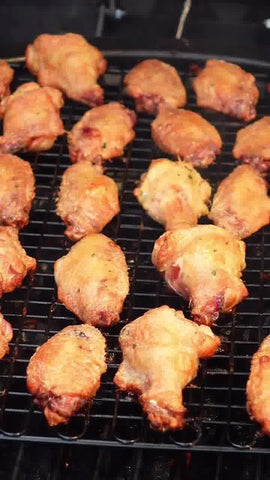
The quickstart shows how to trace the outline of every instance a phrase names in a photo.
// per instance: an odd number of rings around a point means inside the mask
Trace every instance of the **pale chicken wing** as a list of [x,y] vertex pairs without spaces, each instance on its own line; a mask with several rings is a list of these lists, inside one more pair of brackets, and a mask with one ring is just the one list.
[[259,171],[263,173],[267,171],[270,167],[270,116],[267,116],[238,131],[236,137],[236,141],[233,150],[233,155],[238,160],[250,164]]
[[152,260],[157,269],[163,274],[170,287],[190,302],[192,309],[192,315],[197,322],[210,325],[216,321],[220,313],[228,312],[248,295],[247,289],[241,279],[241,272],[245,267],[245,243],[230,236],[228,232],[218,227],[211,225],[199,225],[195,227],[169,231],[164,234],[156,241],[152,255]]
[[69,326],[65,328],[42,345],[31,358],[27,370],[27,386],[34,397],[35,403],[41,407],[50,426],[54,426],[66,422],[95,395],[100,386],[101,375],[106,371],[105,354],[105,340],[102,334],[96,328],[89,325],[82,325],[78,326]]
[[142,175],[140,185],[134,190],[134,194],[143,207],[152,218],[163,225],[168,230],[178,227],[182,224],[193,225],[197,224],[199,217],[208,214],[208,205],[211,194],[211,186],[200,175],[193,167],[191,163],[179,161],[175,162],[165,158],[161,158],[152,161],[147,172]]
[[117,186],[113,179],[97,171],[91,163],[87,162],[80,162],[73,165],[66,170],[63,175],[57,202],[57,209],[56,213],[63,219],[67,226],[65,233],[71,241],[77,241],[89,233],[99,233],[104,227],[120,210]]
[[125,326],[120,333],[120,345],[123,352],[123,360],[114,378],[114,383],[122,390],[129,390],[139,394],[139,400],[153,427],[163,431],[171,429],[183,429],[186,409],[183,404],[182,391],[185,387],[197,374],[199,363],[199,358],[207,358],[213,356],[220,343],[220,339],[214,335],[209,327],[203,325],[199,326],[184,317],[183,312],[164,306],[150,310],[141,317]]
[[[10,85],[13,79],[14,75],[14,71],[5,60],[0,60],[0,101],[5,97],[9,95],[10,95]],[[1,110],[0,113],[1,115]]]
[[91,106],[95,106],[103,103],[103,90],[97,83],[98,77],[104,73],[107,67],[107,63],[101,52],[95,47],[87,42],[85,38],[78,34],[68,33],[61,35],[57,35],[43,34],[37,37],[33,43],[28,45],[26,52],[26,64],[31,73],[37,76],[38,82],[43,86],[48,86],[60,89],[71,99]]
[[205,168],[215,161],[216,155],[218,155],[222,147],[222,140],[216,128],[198,114],[194,112],[182,109],[177,109],[168,105],[161,105],[158,115],[151,125],[152,135],[153,139],[160,149],[167,153],[177,156],[182,157],[185,161],[190,162],[197,167]]
[[265,181],[255,169],[249,165],[241,165],[234,169],[232,173],[221,182],[215,195],[214,198],[209,218],[213,220],[214,224],[227,230],[230,234],[239,239],[248,237],[270,222],[270,199],[267,194],[267,185]]
[[53,88],[47,87],[42,88],[36,83],[30,82],[22,85],[10,96],[3,100],[1,105],[4,111],[3,130],[4,136],[0,137],[0,153],[14,153],[20,150],[39,151],[49,150],[53,145],[57,137],[64,133],[64,127],[60,117],[60,109],[63,105],[63,100],[61,92]]
[[9,343],[12,339],[13,335],[13,331],[12,327],[9,322],[6,321],[1,313],[0,314],[0,359],[4,357],[8,352],[9,354]]
[[58,299],[83,322],[99,326],[108,326],[119,321],[119,315],[122,310],[124,301],[129,291],[129,286],[128,271],[125,256],[120,247],[109,238],[101,234],[89,234],[73,246],[68,254],[57,261],[55,265],[55,278],[58,289]]

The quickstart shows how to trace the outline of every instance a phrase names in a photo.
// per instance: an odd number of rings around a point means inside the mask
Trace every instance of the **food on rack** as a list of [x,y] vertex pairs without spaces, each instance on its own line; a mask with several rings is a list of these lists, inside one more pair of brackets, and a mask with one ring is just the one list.
[[[10,95],[10,85],[13,79],[14,75],[14,71],[5,60],[0,60],[0,101],[5,97],[9,95]],[[1,109],[0,112],[1,114]]]
[[58,289],[58,299],[83,322],[98,326],[109,326],[119,321],[119,315],[122,310],[124,301],[129,291],[129,285],[128,270],[124,253],[119,246],[109,238],[101,234],[89,234],[73,246],[68,254],[55,262],[55,278]]
[[3,99],[1,103],[1,107],[4,113],[3,128],[4,136],[0,137],[0,153],[14,153],[20,150],[39,151],[49,150],[53,145],[57,137],[64,133],[64,127],[60,117],[60,109],[63,105],[63,99],[60,91],[50,87],[41,87],[36,83],[30,82],[19,86],[15,92],[10,96]]
[[95,395],[100,386],[101,375],[106,371],[105,354],[105,339],[99,330],[90,325],[77,325],[67,327],[55,335],[42,345],[31,358],[27,370],[27,386],[34,397],[35,403],[41,407],[50,426],[55,426],[61,423],[65,423]]
[[270,435],[270,335],[268,335],[262,343],[252,359],[250,376],[247,385],[247,408],[252,418],[261,424],[263,433]]
[[193,81],[193,85],[197,98],[197,105],[201,107],[210,108],[248,122],[252,120],[256,117],[256,107],[259,97],[259,91],[256,85],[255,77],[251,74],[243,70],[240,66],[222,60],[212,59],[207,61],[205,68],[201,70],[199,74]]
[[70,240],[75,241],[79,240],[87,234],[100,232],[106,224],[110,222],[115,215],[119,213],[120,209],[118,197],[118,189],[114,180],[101,173],[89,162],[80,162],[73,165],[66,170],[63,175],[57,202],[57,209],[56,213],[63,219],[67,226],[65,233]]
[[69,33],[61,35],[42,34],[34,40],[33,44],[29,44],[26,50],[26,64],[31,73],[37,76],[38,82],[43,86],[48,86],[60,89],[71,99],[91,106],[95,106],[103,103],[103,90],[97,83],[97,79],[106,71],[107,63],[101,52],[95,47],[87,42],[85,38],[78,34]]
[[12,327],[9,322],[6,321],[1,313],[0,314],[0,359],[2,359],[8,352],[9,354],[9,343],[12,339],[13,335],[13,331]]
[[143,207],[152,218],[163,225],[168,230],[184,225],[196,225],[200,216],[208,214],[208,205],[211,194],[211,186],[200,175],[193,167],[191,163],[179,161],[175,162],[165,158],[161,158],[152,161],[147,172],[142,175],[140,185],[134,190],[134,194]]
[[164,103],[168,104],[174,107],[181,107],[185,106],[187,99],[186,90],[178,74],[176,69],[172,66],[166,63],[156,59],[149,59],[141,62],[132,69],[125,77],[124,81],[126,92],[134,99],[137,112],[145,112],[149,114],[157,114],[160,105]]
[[123,105],[117,102],[111,102],[111,103],[97,107],[85,113],[79,122],[73,128],[68,137],[70,158],[74,162],[89,161],[94,164],[101,165],[103,161],[122,155],[125,147],[129,143],[134,139],[135,135],[133,128],[136,122],[136,116],[134,112],[128,109]]
[[240,239],[248,237],[270,222],[270,199],[267,194],[268,187],[266,182],[252,166],[248,165],[241,165],[234,169],[232,173],[221,182],[215,195],[209,217],[213,220],[214,224],[227,230],[233,236]]
[[222,140],[216,128],[198,114],[187,110],[175,108],[165,104],[160,106],[159,113],[155,120],[151,124],[152,137],[155,142],[162,151],[177,156],[182,157],[185,161],[190,162],[196,167],[206,168],[215,161],[216,155],[218,155],[222,147]]
[[0,154],[0,182],[1,186],[0,191],[0,224],[14,227],[20,229],[27,225],[29,220],[29,214],[33,200],[35,196],[35,178],[31,167],[29,163],[16,156],[8,154]]
[[235,158],[245,163],[251,164],[256,169],[263,173],[267,171],[270,167],[270,116],[266,116],[242,129],[237,132],[236,138],[236,142],[233,149],[233,154]]
[[184,317],[182,311],[177,311],[165,305],[164,306],[150,310],[142,316],[124,327],[120,334],[120,345],[123,352],[123,360],[113,382],[122,390],[129,390],[139,394],[139,400],[153,427],[162,431],[183,428],[186,409],[183,404],[182,391],[185,387],[197,374],[200,358],[207,358],[213,356],[220,343],[220,339],[214,335],[210,328],[203,325],[199,326]]
[[27,273],[36,270],[36,260],[28,256],[19,241],[17,228],[4,226],[0,226],[0,297],[5,293],[13,291],[16,288],[20,286]]
[[192,308],[192,317],[199,323],[210,325],[216,321],[220,313],[229,312],[249,294],[241,278],[241,272],[245,267],[245,243],[232,237],[229,233],[222,229],[213,225],[198,225],[198,226],[166,232],[156,241],[152,255],[152,260],[157,269],[163,274],[170,287],[189,301]]

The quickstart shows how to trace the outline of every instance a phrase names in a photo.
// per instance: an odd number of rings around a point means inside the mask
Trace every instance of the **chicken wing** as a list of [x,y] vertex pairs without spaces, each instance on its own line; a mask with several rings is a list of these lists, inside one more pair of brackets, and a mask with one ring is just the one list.
[[156,114],[161,104],[165,103],[175,107],[181,107],[185,106],[187,98],[185,88],[178,74],[176,69],[172,66],[166,63],[156,59],[150,59],[141,62],[132,69],[125,77],[124,82],[126,91],[135,101],[136,110],[139,112],[145,112],[149,114]]
[[88,160],[94,164],[100,164],[104,161],[122,155],[124,150],[124,147],[134,139],[135,135],[133,128],[136,122],[136,116],[134,112],[128,109],[123,105],[117,102],[111,102],[111,103],[97,107],[85,113],[82,118],[73,128],[68,137],[70,159],[75,162]]
[[16,156],[8,154],[0,154],[0,182],[1,186],[0,193],[0,224],[14,227],[20,229],[27,225],[29,220],[29,212],[31,208],[32,202],[35,196],[35,178],[30,164]]
[[4,357],[5,354],[9,353],[9,343],[12,339],[13,335],[13,331],[12,327],[9,322],[6,321],[1,313],[0,314],[0,359]]
[[36,270],[36,260],[28,256],[18,240],[18,231],[14,228],[0,226],[0,297],[5,293],[13,291],[16,288],[20,286],[23,280],[28,273],[28,272]]
[[111,239],[101,234],[89,234],[72,247],[69,253],[57,261],[55,265],[55,278],[58,289],[58,298],[67,308],[78,316],[81,321],[94,325],[101,326],[109,326],[119,320],[119,315],[122,310],[124,301],[129,291],[129,283],[127,266],[124,254],[119,246],[114,243]]
[[242,162],[250,164],[259,171],[263,173],[267,171],[270,167],[270,116],[267,116],[242,129],[237,132],[236,141],[233,150],[234,157]]
[[230,236],[228,232],[218,227],[211,225],[199,225],[195,227],[166,232],[156,241],[152,256],[153,263],[164,276],[170,287],[190,302],[192,309],[192,315],[197,322],[210,325],[216,321],[220,313],[228,312],[248,295],[247,289],[241,279],[241,272],[245,267],[245,243]]
[[118,195],[118,189],[114,180],[100,173],[88,162],[80,162],[68,168],[63,175],[57,202],[57,213],[67,225],[66,234],[70,240],[77,241],[89,233],[99,233],[104,227],[120,210]]
[[55,35],[43,34],[37,37],[34,42],[27,47],[26,52],[26,64],[31,73],[37,76],[38,82],[43,86],[48,86],[60,89],[71,99],[91,106],[95,106],[103,103],[103,90],[97,83],[98,77],[104,73],[107,67],[107,63],[101,52],[96,48],[87,42],[85,38],[78,34],[70,33],[62,35]]
[[247,385],[247,408],[252,418],[261,424],[263,433],[270,435],[270,334],[262,343],[259,349],[255,354],[252,359],[250,376]]
[[208,214],[207,204],[211,195],[211,188],[207,181],[205,181],[190,163],[178,161],[174,162],[164,158],[160,158],[152,161],[148,170],[141,178],[141,185],[134,190],[134,194],[147,212],[154,220],[164,225],[167,230],[170,230],[184,224],[191,225],[196,225],[200,216]]
[[34,397],[36,403],[41,407],[50,426],[54,426],[68,421],[70,417],[86,404],[88,400],[94,397],[100,386],[101,375],[106,371],[105,354],[105,339],[98,329],[89,325],[67,326],[51,338],[37,350],[30,360],[27,370],[27,386]]
[[10,85],[13,79],[14,75],[14,71],[5,60],[0,60],[0,101],[5,97],[9,95],[10,95]]
[[191,111],[176,108],[166,105],[161,105],[158,115],[151,125],[152,137],[160,149],[167,153],[184,158],[187,162],[191,162],[194,166],[198,167],[205,168],[215,161],[216,155],[219,154],[222,147],[222,141],[218,132],[215,127],[199,115]]
[[64,133],[64,129],[63,124],[60,118],[60,109],[63,105],[63,100],[61,92],[53,88],[47,87],[42,88],[36,83],[30,82],[22,85],[10,96],[4,99],[1,104],[4,114],[3,128],[4,136],[0,137],[0,153],[14,153],[20,150],[39,151],[49,150],[53,145],[57,137]]
[[164,305],[158,308],[150,310],[141,317],[125,326],[120,333],[120,345],[123,352],[123,360],[114,378],[114,383],[122,390],[129,390],[139,394],[139,400],[153,427],[162,431],[183,428],[186,409],[183,404],[182,391],[189,382],[196,376],[199,364],[199,358],[207,358],[213,356],[220,343],[220,339],[214,335],[209,327],[203,325],[199,326],[184,317],[182,311],[177,311]]
[[206,66],[193,81],[193,85],[197,98],[197,105],[201,107],[210,108],[235,117],[248,122],[256,117],[256,107],[259,97],[259,91],[256,85],[255,79],[253,75],[243,70],[240,66],[220,60],[212,59],[207,61]]
[[249,165],[241,165],[234,169],[232,173],[221,182],[215,195],[209,217],[213,220],[214,224],[227,230],[230,234],[239,239],[248,237],[265,225],[269,224],[270,220],[270,199],[267,194],[267,184],[260,174]]

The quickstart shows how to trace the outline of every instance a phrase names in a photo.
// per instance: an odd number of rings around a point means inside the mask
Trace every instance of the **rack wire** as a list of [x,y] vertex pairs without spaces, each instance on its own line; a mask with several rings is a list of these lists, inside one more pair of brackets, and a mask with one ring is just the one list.
[[[140,316],[149,309],[165,304],[184,311],[188,317],[187,303],[169,290],[151,262],[151,253],[155,241],[163,231],[162,227],[150,219],[137,202],[132,192],[142,173],[147,169],[152,158],[166,156],[152,143],[150,129],[151,117],[139,114],[135,141],[127,149],[123,158],[114,160],[108,164],[106,173],[116,180],[120,190],[121,212],[105,229],[104,233],[114,239],[124,250],[129,268],[130,280],[130,293],[126,300],[119,324],[103,331],[108,345],[107,358],[108,368],[96,397],[84,410],[73,417],[67,425],[50,428],[42,414],[33,404],[32,398],[27,390],[25,377],[27,364],[35,349],[54,334],[69,324],[75,324],[79,321],[57,301],[53,273],[54,262],[69,250],[70,244],[64,235],[64,225],[55,212],[55,200],[63,172],[70,164],[65,136],[61,137],[50,151],[36,155],[28,153],[21,154],[33,167],[36,180],[36,196],[30,216],[30,223],[20,234],[21,241],[28,254],[36,258],[38,265],[34,277],[26,279],[22,287],[2,298],[2,312],[14,327],[14,336],[9,354],[0,363],[0,439],[52,444],[71,445],[127,447],[138,450],[136,460],[145,449],[166,450],[188,450],[194,452],[240,452],[250,455],[250,447],[253,453],[268,453],[270,439],[260,436],[258,425],[250,420],[246,411],[245,391],[251,359],[263,338],[270,333],[269,303],[270,299],[269,270],[270,259],[269,255],[270,231],[268,226],[247,239],[247,266],[243,277],[249,291],[249,297],[237,307],[233,314],[220,317],[214,332],[222,337],[222,348],[213,358],[202,361],[197,378],[185,389],[184,399],[187,410],[187,423],[184,431],[173,433],[160,433],[151,429],[134,395],[117,392],[113,384],[113,377],[122,359],[118,341],[119,333],[124,324]],[[200,173],[209,180],[214,191],[221,180],[230,173],[236,164],[231,154],[237,130],[243,126],[241,122],[221,114],[197,108],[194,94],[191,87],[193,58],[164,58],[176,66],[188,91],[188,108],[200,113],[218,128],[225,145],[215,164]],[[119,100],[132,109],[133,101],[123,95],[123,77],[129,68],[148,55],[136,57],[110,54],[109,67],[101,82],[105,91],[105,101]],[[258,118],[270,113],[269,72],[265,66],[246,64],[245,68],[255,74],[260,91]],[[66,129],[70,130],[86,110],[84,106],[67,101],[61,112]],[[13,63],[16,72],[13,89],[32,78],[22,63]],[[198,56],[198,64],[203,60]]]

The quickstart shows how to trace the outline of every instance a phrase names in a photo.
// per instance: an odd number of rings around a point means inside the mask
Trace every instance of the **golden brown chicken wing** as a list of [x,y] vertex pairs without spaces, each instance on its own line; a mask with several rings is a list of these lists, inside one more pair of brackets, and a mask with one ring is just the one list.
[[259,97],[259,91],[256,85],[255,79],[253,75],[243,70],[240,66],[221,60],[212,59],[207,61],[206,66],[193,81],[193,87],[197,96],[197,106],[210,108],[238,118],[245,121],[250,121],[256,117],[256,107]]
[[51,338],[39,348],[30,360],[27,370],[27,386],[35,399],[35,403],[41,407],[50,426],[54,426],[68,421],[70,417],[86,404],[88,400],[94,397],[100,386],[101,375],[106,371],[105,354],[105,340],[99,330],[89,325],[67,326]]
[[4,117],[3,126],[4,136],[0,137],[0,153],[13,153],[23,149],[31,151],[38,151],[49,150],[53,145],[57,137],[65,132],[59,113],[60,109],[63,105],[63,100],[61,92],[53,88],[47,87],[42,88],[36,83],[30,82],[22,85],[10,96],[5,98],[1,103],[4,113]]
[[213,220],[214,224],[227,230],[230,234],[239,239],[248,237],[265,225],[269,224],[270,220],[270,199],[267,194],[267,184],[260,174],[249,165],[241,165],[234,169],[232,173],[221,182],[215,195],[209,217]]
[[55,278],[58,289],[58,299],[70,310],[78,316],[81,321],[94,325],[103,326],[109,326],[119,320],[119,315],[122,310],[124,301],[129,291],[129,283],[127,266],[124,254],[119,246],[107,237],[101,234],[89,234],[72,247],[69,253],[57,261],[55,265]]
[[120,343],[123,353],[123,360],[114,379],[115,384],[122,390],[130,390],[139,394],[139,400],[153,427],[162,431],[183,428],[186,409],[183,404],[182,391],[189,382],[196,376],[199,364],[199,358],[207,358],[213,356],[220,343],[220,339],[214,335],[208,326],[199,326],[184,317],[182,311],[177,311],[165,306],[150,310],[141,317],[130,323],[123,328],[120,335]]
[[12,327],[9,322],[6,321],[1,313],[0,314],[0,359],[4,357],[5,354],[9,353],[9,343],[12,339],[13,335],[13,331]]
[[85,38],[78,34],[70,33],[62,35],[55,35],[43,34],[37,37],[34,42],[27,47],[26,52],[26,64],[31,73],[37,76],[38,82],[43,86],[48,86],[57,88],[64,92],[66,96],[76,101],[92,106],[98,105],[103,103],[103,90],[97,83],[98,77],[104,73],[107,67],[107,63],[101,52],[96,48],[87,42]]
[[242,162],[250,164],[259,171],[263,173],[267,171],[270,167],[270,116],[267,116],[242,129],[237,132],[236,141],[233,150],[234,157]]
[[57,213],[67,225],[66,234],[70,240],[77,241],[89,233],[99,233],[104,227],[120,210],[118,195],[118,189],[114,180],[100,173],[88,162],[80,162],[68,168],[63,175],[57,202]]
[[178,161],[174,162],[164,158],[160,158],[152,161],[148,170],[141,178],[141,185],[134,190],[134,194],[150,216],[158,222],[164,225],[167,230],[173,229],[182,224],[192,225],[196,225],[200,216],[208,214],[207,204],[211,195],[211,188],[207,181],[205,181],[190,163]]
[[247,408],[252,418],[261,424],[263,433],[270,435],[270,334],[262,343],[259,349],[255,354],[252,359],[250,376],[247,385]]
[[69,151],[70,157],[73,162],[77,162],[87,160],[95,164],[100,164],[104,161],[122,155],[124,150],[124,147],[134,139],[135,135],[133,128],[136,122],[136,116],[134,112],[128,109],[123,105],[117,102],[111,102],[111,103],[97,107],[85,113],[81,120],[74,126],[68,137],[69,145]]
[[175,107],[183,107],[186,103],[186,90],[178,74],[176,69],[172,66],[166,63],[156,59],[150,59],[141,62],[137,65],[125,76],[124,83],[126,88],[126,92],[135,99],[135,104],[137,112],[145,112],[151,114],[156,114],[161,104],[165,103]]
[[192,315],[197,322],[210,325],[216,321],[220,313],[228,312],[248,295],[247,290],[241,279],[241,272],[245,267],[245,243],[230,236],[228,232],[218,227],[211,225],[199,225],[195,227],[166,232],[156,241],[152,256],[153,263],[164,276],[170,287],[190,302],[192,309]]
[[191,111],[176,108],[166,105],[161,105],[158,115],[151,125],[152,135],[153,139],[160,149],[167,153],[184,158],[187,162],[191,162],[194,166],[204,168],[208,166],[215,161],[216,154],[219,154],[222,147],[222,141],[218,132],[215,127],[199,115]]
[[29,212],[31,208],[32,202],[35,196],[35,178],[30,164],[16,156],[8,154],[0,154],[0,224],[14,227],[20,229],[27,225],[29,218]]
[[34,271],[36,268],[36,260],[28,256],[18,240],[18,231],[14,228],[0,226],[0,297],[5,293],[13,291],[16,288],[20,286],[24,278],[30,271]]
[[14,75],[14,71],[5,60],[0,60],[0,101],[5,97],[9,95],[10,95],[10,85],[13,79]]

